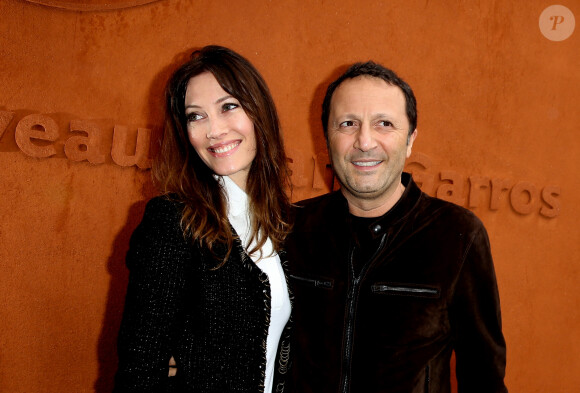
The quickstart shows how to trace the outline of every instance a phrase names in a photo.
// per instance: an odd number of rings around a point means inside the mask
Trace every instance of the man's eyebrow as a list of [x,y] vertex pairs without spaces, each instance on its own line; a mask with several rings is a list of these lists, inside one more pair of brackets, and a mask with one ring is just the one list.
[[349,118],[350,119],[355,118],[353,119],[358,119],[358,116],[356,114],[352,113],[344,113],[346,114],[342,114],[339,116],[335,117],[336,120],[341,119]]
[[386,112],[379,112],[371,115],[372,120],[373,119],[381,117],[385,117],[391,119],[395,118],[397,116],[392,113]]

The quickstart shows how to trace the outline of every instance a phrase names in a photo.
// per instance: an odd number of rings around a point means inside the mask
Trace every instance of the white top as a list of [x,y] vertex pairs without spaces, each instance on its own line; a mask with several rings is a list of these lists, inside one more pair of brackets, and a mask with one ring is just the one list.
[[[261,259],[259,252],[250,256],[256,264],[268,277],[271,295],[271,311],[267,342],[265,385],[264,393],[272,393],[273,375],[279,339],[290,315],[291,309],[286,280],[281,265],[280,258],[274,250],[271,240],[267,238],[267,242],[261,247]],[[249,203],[247,194],[228,177],[221,177],[228,200],[228,218],[241,240],[246,252],[251,248],[249,243],[250,229]]]

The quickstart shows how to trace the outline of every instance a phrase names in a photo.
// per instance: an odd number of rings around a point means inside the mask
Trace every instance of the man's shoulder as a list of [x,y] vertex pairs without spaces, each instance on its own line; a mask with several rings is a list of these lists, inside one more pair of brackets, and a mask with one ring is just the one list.
[[294,211],[296,215],[310,214],[316,211],[322,211],[330,209],[332,210],[336,210],[344,208],[344,199],[339,191],[332,192],[321,195],[315,197],[302,200],[294,204]]
[[471,229],[480,229],[484,227],[482,221],[477,217],[475,213],[460,205],[422,193],[421,201],[418,210],[419,214],[427,218],[445,223],[447,226],[454,225],[473,228]]
[[336,191],[300,201],[294,204],[293,211],[295,226],[315,226],[322,223],[327,224],[337,217],[342,216],[349,210],[344,199],[340,191]]
[[295,203],[295,207],[300,209],[305,208],[311,208],[317,206],[323,205],[329,203],[331,200],[336,199],[336,194],[340,192],[331,192],[324,194],[318,196],[302,200]]

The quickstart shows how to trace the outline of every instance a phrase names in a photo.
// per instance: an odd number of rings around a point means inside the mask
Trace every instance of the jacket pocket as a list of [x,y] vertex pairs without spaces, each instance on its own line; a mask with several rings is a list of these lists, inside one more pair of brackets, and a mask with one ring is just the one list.
[[440,290],[435,287],[425,286],[412,284],[384,283],[379,282],[372,285],[371,290],[373,293],[382,295],[415,297],[430,298],[440,298]]
[[334,284],[333,280],[329,279],[319,279],[303,277],[298,276],[290,274],[289,277],[299,284],[310,286],[318,288],[328,289],[332,289]]

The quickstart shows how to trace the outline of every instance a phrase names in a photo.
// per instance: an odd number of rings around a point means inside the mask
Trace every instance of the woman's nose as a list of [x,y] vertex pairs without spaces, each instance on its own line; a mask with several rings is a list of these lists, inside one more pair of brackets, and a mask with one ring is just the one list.
[[206,136],[208,139],[218,139],[222,136],[228,132],[227,126],[227,122],[226,122],[222,120],[213,118],[209,123],[209,127],[207,131]]

